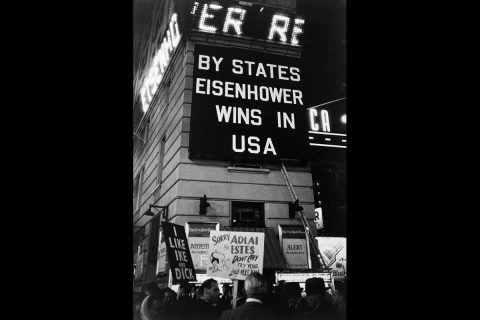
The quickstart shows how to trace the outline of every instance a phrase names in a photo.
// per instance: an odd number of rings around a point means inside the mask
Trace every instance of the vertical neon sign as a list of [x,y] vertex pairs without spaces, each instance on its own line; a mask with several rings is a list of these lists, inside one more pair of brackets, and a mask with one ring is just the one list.
[[168,29],[165,36],[162,41],[160,48],[155,55],[152,61],[152,64],[141,88],[140,91],[143,112],[147,111],[153,97],[157,90],[166,69],[174,52],[180,41],[181,35],[178,24],[177,15],[175,12],[171,18]]

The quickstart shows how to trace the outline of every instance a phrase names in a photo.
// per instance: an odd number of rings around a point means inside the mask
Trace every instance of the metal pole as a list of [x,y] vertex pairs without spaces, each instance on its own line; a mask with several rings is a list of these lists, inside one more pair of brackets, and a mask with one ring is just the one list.
[[332,294],[335,293],[335,288],[334,281],[333,270],[330,274],[331,278],[331,282]]
[[307,231],[305,231],[306,241],[307,250],[308,264],[308,268],[311,269],[312,269],[312,263],[311,256],[310,247]]
[[346,99],[346,97],[345,97],[338,99],[334,100],[324,103],[317,105],[307,108],[307,110],[323,106],[339,101]]
[[[322,269],[326,269],[326,265],[319,251],[314,238],[310,231],[310,228],[307,220],[303,212],[304,211],[297,211],[299,215],[301,221],[304,228],[307,239],[307,248],[309,248],[309,243],[313,246],[315,254],[319,260],[320,265]],[[287,186],[287,188],[294,202],[298,199],[295,193],[293,186],[290,181],[287,171],[282,161],[280,161],[281,169],[282,176],[283,176]],[[309,265],[311,270],[311,260],[309,255]]]
[[232,305],[232,309],[234,309],[236,308],[236,304],[238,293],[238,281],[239,280],[235,279],[233,281],[233,292]]

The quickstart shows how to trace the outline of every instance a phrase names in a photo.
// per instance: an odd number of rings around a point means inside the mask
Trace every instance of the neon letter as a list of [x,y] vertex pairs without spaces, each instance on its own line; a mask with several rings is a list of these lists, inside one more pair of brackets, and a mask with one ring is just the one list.
[[[273,39],[274,33],[278,33],[282,42],[286,42],[287,40],[286,33],[288,29],[290,20],[290,18],[285,16],[279,15],[274,15],[272,19],[271,25],[269,33],[268,39],[271,40]],[[282,24],[284,25],[279,25],[278,22],[284,23]]]
[[330,132],[330,125],[328,111],[326,110],[321,110],[322,129],[322,130],[326,132]]
[[206,19],[215,17],[214,16],[214,15],[210,13],[208,13],[208,9],[219,10],[223,7],[222,6],[215,4],[204,4],[203,10],[202,11],[200,20],[199,25],[199,29],[205,31],[212,32],[216,32],[217,28],[214,26],[206,25],[205,23]]
[[296,19],[295,18],[294,23],[295,21],[292,33],[291,42],[292,45],[297,45],[299,44],[298,40],[297,35],[303,33],[303,28],[302,28],[305,21],[306,20],[300,19]]
[[310,121],[311,129],[314,131],[318,131],[319,129],[319,127],[317,123],[316,123],[314,118],[318,115],[317,110],[315,109],[310,109]]
[[[232,25],[237,35],[241,35],[242,33],[241,27],[246,11],[245,9],[237,8],[228,8],[227,14],[226,17],[223,28],[223,32],[227,33],[230,28]],[[236,13],[239,14],[239,18],[235,20],[232,16],[232,13]]]

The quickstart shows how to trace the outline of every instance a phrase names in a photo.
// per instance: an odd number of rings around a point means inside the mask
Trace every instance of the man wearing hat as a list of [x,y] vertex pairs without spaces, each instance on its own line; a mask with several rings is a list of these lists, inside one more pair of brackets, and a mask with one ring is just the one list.
[[285,284],[285,298],[287,299],[289,308],[292,312],[294,310],[297,304],[302,298],[301,292],[303,291],[298,282],[289,282]]
[[318,320],[329,320],[334,319],[335,314],[333,305],[326,297],[327,294],[324,280],[321,278],[310,278],[306,280],[305,286],[306,297],[300,299],[296,306],[294,314],[296,319],[303,320],[315,319]]
[[[150,318],[151,307],[153,300],[159,296],[161,292],[161,291],[158,287],[157,283],[155,281],[151,281],[145,285],[144,290],[146,296],[142,302],[140,308],[140,316],[141,320],[149,320]],[[149,300],[151,301],[149,304]]]
[[232,304],[231,302],[233,297],[232,292],[232,288],[228,283],[224,283],[222,287],[222,295],[218,302],[217,307],[221,312],[232,308]]

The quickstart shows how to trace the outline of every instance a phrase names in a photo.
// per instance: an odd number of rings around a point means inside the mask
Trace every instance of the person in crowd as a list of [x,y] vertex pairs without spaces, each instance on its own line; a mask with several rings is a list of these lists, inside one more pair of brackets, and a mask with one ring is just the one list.
[[149,296],[147,302],[148,316],[148,320],[170,320],[169,314],[169,310],[166,309],[165,303],[166,297],[165,290],[160,290],[154,293]]
[[288,308],[288,303],[283,294],[284,292],[284,283],[280,283],[280,285],[275,286],[267,284],[267,292],[263,300],[264,306],[271,311],[276,314],[279,319],[283,319],[290,320],[290,311]]
[[232,308],[232,300],[233,296],[232,291],[232,287],[226,283],[222,285],[222,290],[223,292],[221,297],[219,300],[217,307],[219,309],[219,313]]
[[333,305],[334,301],[334,297],[332,293],[333,292],[332,287],[331,289],[328,285],[328,287],[326,287],[325,299]]
[[279,280],[276,285],[273,285],[273,290],[270,292],[283,296],[281,297],[285,297],[285,284],[286,284],[285,280]]
[[191,310],[194,300],[189,294],[194,286],[188,283],[182,283],[179,287],[177,302],[174,308],[173,313],[175,319],[182,320],[186,320],[191,319]]
[[301,294],[303,289],[300,287],[299,283],[295,282],[289,282],[285,284],[285,299],[287,300],[288,306],[290,313],[293,313],[298,302],[302,299],[302,295]]
[[177,299],[177,295],[174,290],[171,289],[171,288],[167,288],[163,291],[165,291],[165,303],[170,305],[176,303]]
[[227,310],[221,315],[221,320],[255,320],[259,319],[270,320],[278,319],[278,316],[264,306],[262,300],[265,296],[267,291],[267,284],[263,275],[255,272],[250,274],[246,277],[244,286],[247,297],[246,302],[232,310]]
[[301,320],[333,320],[335,315],[334,308],[331,302],[328,301],[326,297],[326,289],[324,280],[321,278],[310,278],[306,280],[305,286],[306,296],[299,300],[294,312],[294,319]]
[[192,286],[190,290],[189,296],[194,300],[198,299],[197,298],[197,294],[198,286]]
[[247,296],[243,285],[244,281],[239,281],[238,284],[237,296],[236,303],[236,307],[237,307],[245,303],[247,298]]
[[173,289],[169,288],[165,288],[167,289],[164,289],[165,296],[164,301],[164,305],[163,307],[167,316],[172,317],[174,316],[175,308],[176,310],[177,299],[177,295]]
[[222,286],[222,296],[224,296],[229,293],[232,293],[233,289],[231,285],[228,283],[224,283]]
[[187,282],[186,283],[182,283],[179,285],[179,289],[177,297],[177,301],[187,300],[191,300],[192,299],[191,294],[193,288],[194,290],[194,285]]
[[[149,314],[150,312],[148,306],[148,301],[151,295],[153,295],[158,296],[161,292],[159,288],[158,287],[156,282],[153,281],[148,283],[147,284],[144,288],[144,292],[146,296],[143,300],[140,307],[140,319],[143,320],[150,320],[149,318]],[[152,305],[152,303],[149,304]]]
[[196,297],[195,301],[196,301],[202,298],[203,296],[203,288],[202,286],[198,286],[196,289]]
[[193,297],[194,301],[198,300],[199,299],[200,299],[203,294],[203,288],[202,290],[201,286],[196,286],[194,290]]
[[274,293],[279,293],[279,289],[277,285],[273,284],[271,284],[267,283],[267,293],[271,292]]
[[220,317],[218,310],[214,306],[218,301],[220,294],[220,292],[217,281],[211,278],[204,281],[201,286],[199,292],[199,299],[193,304],[192,308],[192,312],[194,319],[203,320],[216,320]]
[[346,320],[346,283],[344,282],[338,282],[335,286],[334,301],[333,305],[334,305],[336,316],[336,320]]
[[135,292],[133,294],[133,319],[136,320],[141,320],[140,315],[140,309],[142,302],[144,298],[144,294],[143,293]]

